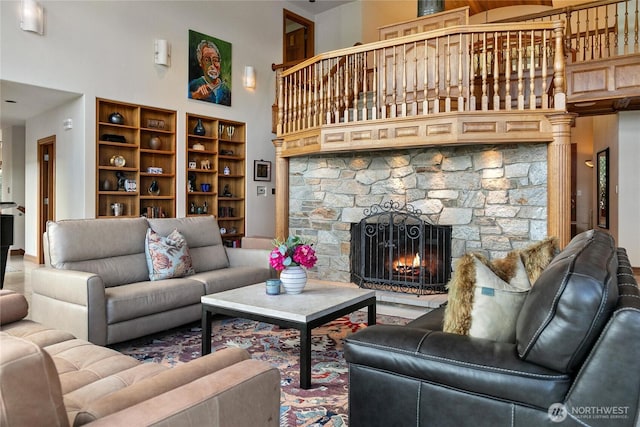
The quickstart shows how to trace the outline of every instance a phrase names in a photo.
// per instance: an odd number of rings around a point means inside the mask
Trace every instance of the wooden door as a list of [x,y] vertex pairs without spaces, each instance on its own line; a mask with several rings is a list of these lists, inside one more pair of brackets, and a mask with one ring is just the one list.
[[38,263],[44,264],[44,257],[42,236],[46,229],[46,223],[50,220],[55,220],[55,147],[56,137],[54,135],[38,140],[38,166],[39,174],[38,197]]

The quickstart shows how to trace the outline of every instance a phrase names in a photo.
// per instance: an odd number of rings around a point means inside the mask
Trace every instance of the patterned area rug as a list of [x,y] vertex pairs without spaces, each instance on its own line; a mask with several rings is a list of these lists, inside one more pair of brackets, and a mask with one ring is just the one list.
[[[366,312],[359,311],[312,330],[312,388],[308,390],[299,388],[299,334],[297,330],[285,329],[269,324],[241,319],[217,317],[213,320],[212,351],[228,347],[239,347],[248,350],[254,359],[267,361],[280,370],[282,387],[280,421],[280,427],[342,427],[348,425],[348,370],[343,355],[343,341],[349,335],[366,326]],[[145,362],[160,363],[171,367],[199,357],[201,350],[201,330],[198,323],[111,346],[115,349]],[[377,315],[377,324],[407,324],[408,319],[384,315]]]

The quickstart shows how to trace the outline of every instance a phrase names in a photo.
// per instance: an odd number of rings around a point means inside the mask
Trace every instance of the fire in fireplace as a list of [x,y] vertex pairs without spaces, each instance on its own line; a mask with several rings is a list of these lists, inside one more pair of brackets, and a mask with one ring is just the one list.
[[445,288],[451,273],[451,226],[434,225],[424,219],[422,213],[409,204],[401,208],[397,202],[388,202],[382,205],[375,205],[365,211],[365,218],[352,226],[351,238],[351,278],[353,282],[364,288],[410,293],[421,295],[446,292]]

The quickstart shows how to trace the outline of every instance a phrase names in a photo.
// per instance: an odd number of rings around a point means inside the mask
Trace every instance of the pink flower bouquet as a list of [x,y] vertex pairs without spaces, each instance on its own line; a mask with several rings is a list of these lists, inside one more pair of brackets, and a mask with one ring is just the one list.
[[270,265],[275,269],[279,271],[284,269],[289,266],[301,266],[305,268],[311,268],[315,265],[317,258],[311,244],[297,236],[290,236],[284,241],[274,240],[274,248],[270,255]]

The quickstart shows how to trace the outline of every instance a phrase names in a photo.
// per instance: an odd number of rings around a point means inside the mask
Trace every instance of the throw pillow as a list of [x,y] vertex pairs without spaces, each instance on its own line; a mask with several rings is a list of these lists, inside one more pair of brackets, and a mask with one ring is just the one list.
[[557,238],[551,237],[523,249],[510,252],[505,258],[490,262],[480,254],[466,254],[458,260],[451,279],[447,285],[449,293],[448,302],[445,311],[443,329],[446,332],[482,337],[502,341],[515,342],[515,322],[528,290],[559,251]]
[[195,273],[192,265],[192,261],[186,240],[181,233],[176,230],[172,231],[168,236],[163,237],[150,228],[147,231],[145,242],[145,251],[150,281],[159,280],[190,275]]
[[467,254],[460,258],[448,287],[450,296],[445,311],[443,331],[506,342],[515,342],[515,332],[516,320],[530,286],[526,271],[520,257],[515,253],[493,264],[479,254]]

